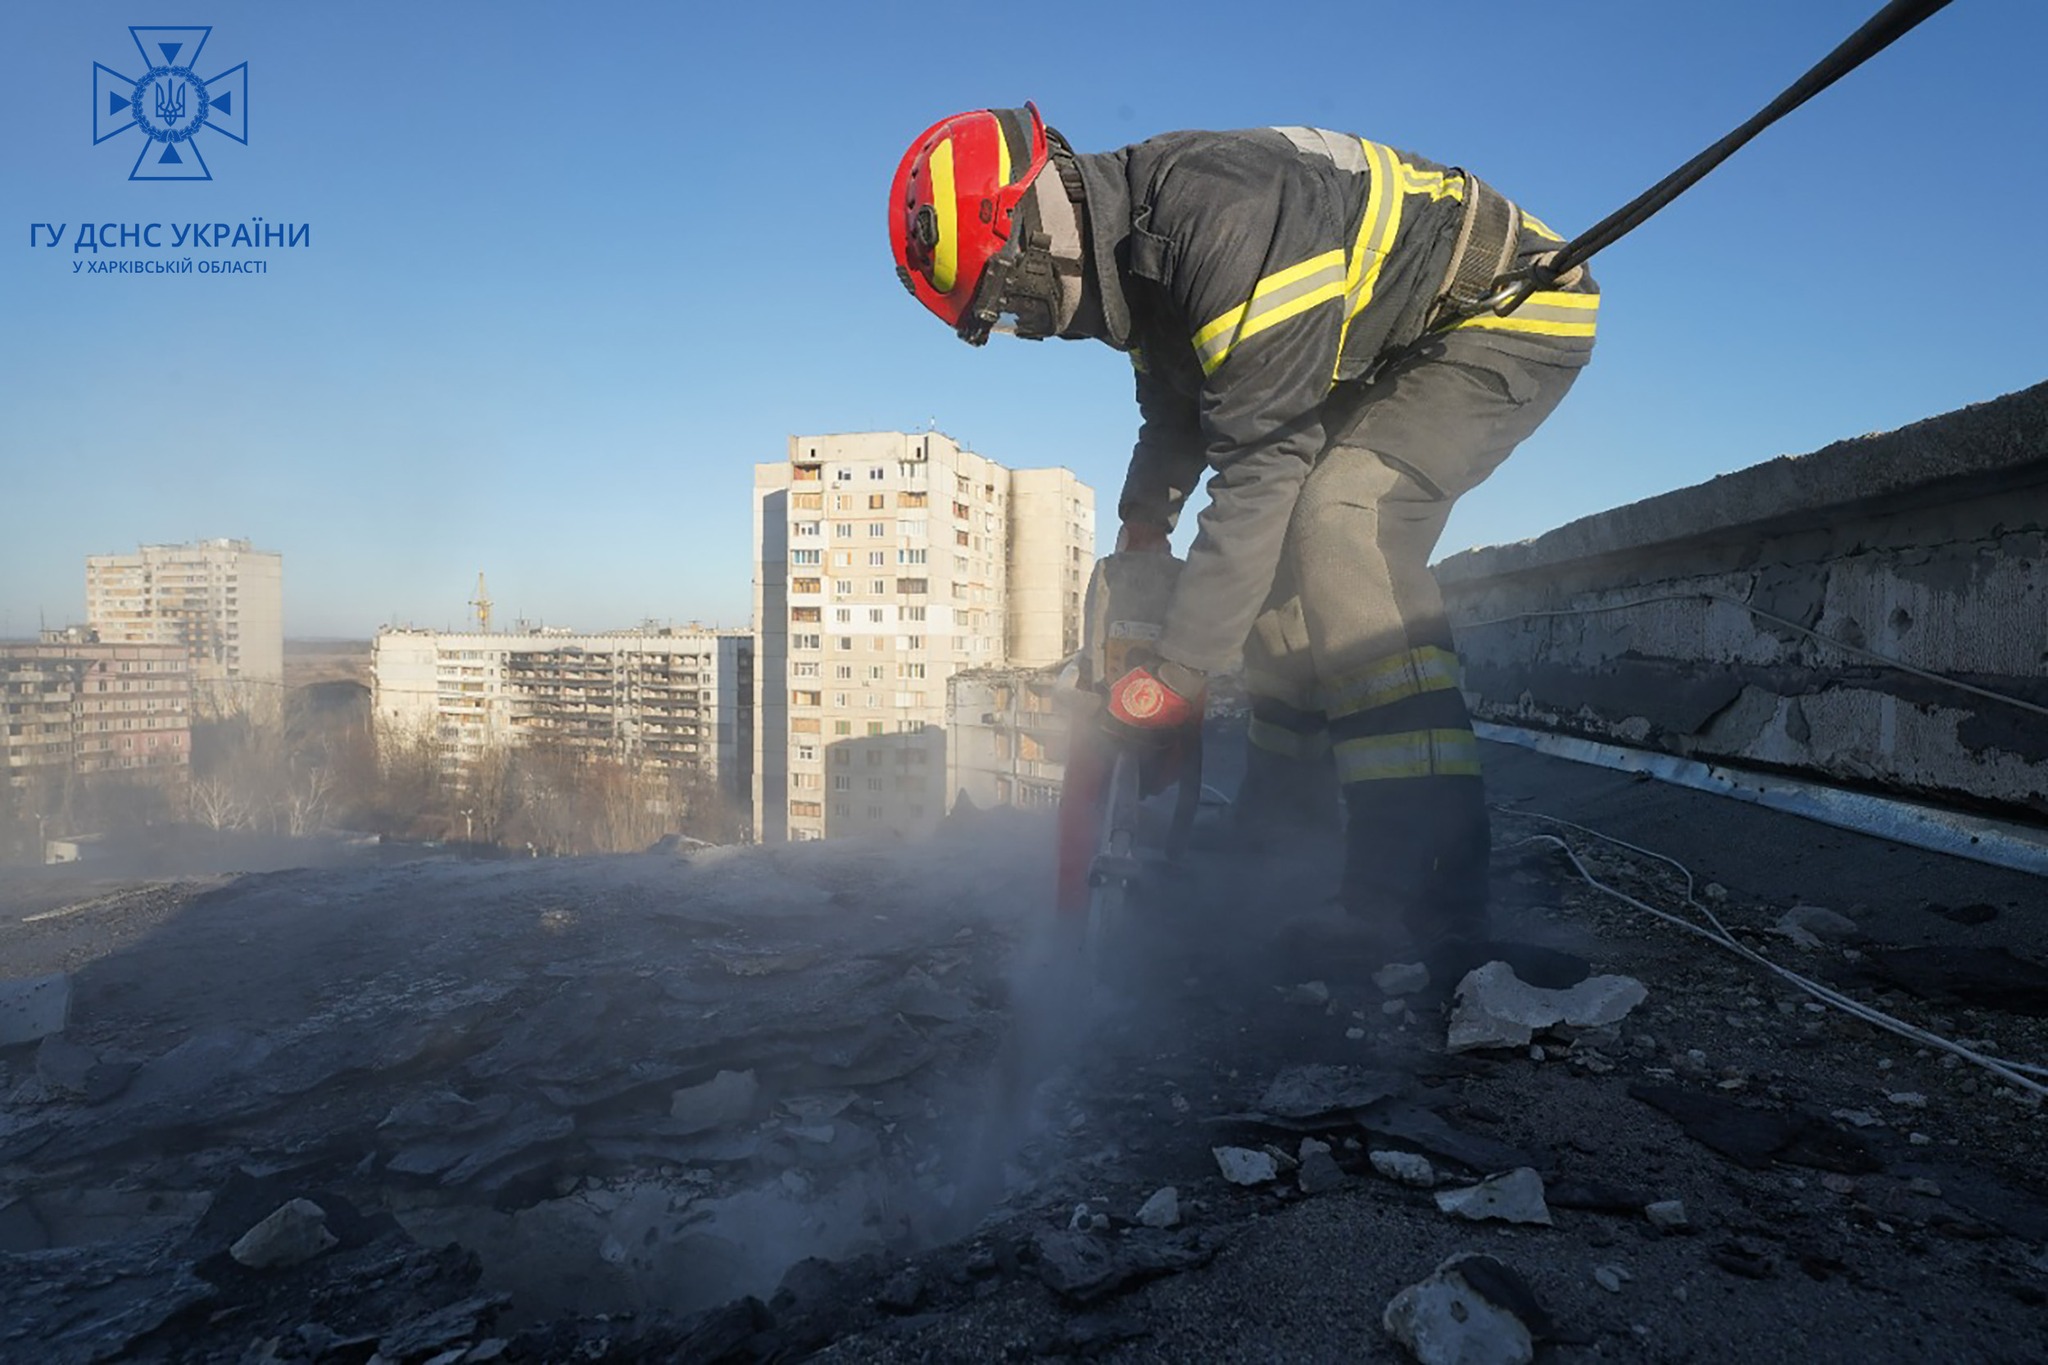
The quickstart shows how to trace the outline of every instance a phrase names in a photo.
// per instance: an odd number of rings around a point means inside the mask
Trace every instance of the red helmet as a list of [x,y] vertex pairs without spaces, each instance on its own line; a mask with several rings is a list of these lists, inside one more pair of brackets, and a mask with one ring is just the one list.
[[896,169],[889,206],[889,232],[899,278],[918,300],[972,344],[981,344],[999,315],[1005,281],[1016,262],[1021,244],[1013,239],[1013,214],[1050,157],[1047,129],[1034,104],[1021,109],[977,110],[940,120],[913,142]]

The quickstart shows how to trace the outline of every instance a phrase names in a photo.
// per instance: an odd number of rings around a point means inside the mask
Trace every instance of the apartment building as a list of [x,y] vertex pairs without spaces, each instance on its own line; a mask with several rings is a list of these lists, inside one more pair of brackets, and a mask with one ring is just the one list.
[[373,642],[373,711],[380,740],[387,743],[429,733],[442,744],[451,769],[463,767],[494,746],[546,745],[666,768],[696,767],[712,775],[738,802],[749,799],[753,753],[753,638],[746,631],[655,627],[600,633],[544,631],[509,633],[444,632],[386,627]]
[[1078,638],[1081,600],[1094,546],[1093,491],[1064,469],[1012,471],[938,433],[873,432],[790,437],[786,461],[756,465],[754,510],[757,718],[753,789],[758,838],[770,842],[859,834],[916,832],[931,827],[946,809],[946,682],[962,670],[1056,662]]
[[212,539],[177,545],[144,545],[134,554],[92,555],[86,562],[87,624],[105,644],[173,645],[181,649],[189,661],[194,701],[203,715],[220,715],[280,706],[283,687],[283,643],[281,555],[254,549],[248,540]]
[[1057,703],[1058,671],[1048,668],[977,669],[957,674],[948,682],[947,785],[949,804],[965,798],[978,808],[1009,806],[1031,809],[1056,809],[1062,781],[1069,716]]
[[136,773],[180,782],[189,773],[192,682],[187,656],[181,646],[105,643],[83,628],[44,632],[40,643],[0,644],[0,751],[7,780],[22,787],[38,776]]

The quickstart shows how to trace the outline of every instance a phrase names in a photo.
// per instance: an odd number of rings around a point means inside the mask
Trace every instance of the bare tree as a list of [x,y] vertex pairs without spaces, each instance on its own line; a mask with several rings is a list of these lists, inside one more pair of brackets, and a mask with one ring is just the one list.
[[215,832],[242,827],[248,820],[248,810],[234,784],[226,775],[217,773],[191,780],[188,790],[189,808],[193,821]]

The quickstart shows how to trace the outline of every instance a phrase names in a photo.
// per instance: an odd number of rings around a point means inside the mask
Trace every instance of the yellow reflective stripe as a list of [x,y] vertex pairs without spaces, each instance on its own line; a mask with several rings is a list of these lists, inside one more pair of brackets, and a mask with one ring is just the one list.
[[1562,243],[1565,239],[1541,220],[1525,212],[1521,215],[1523,225],[1546,239]]
[[1253,717],[1248,724],[1247,740],[1255,747],[1282,757],[1296,760],[1318,758],[1329,750],[1329,735],[1321,730],[1311,733],[1293,731],[1272,722]]
[[998,155],[998,175],[996,184],[1007,187],[1010,183],[1011,159],[1007,138],[1000,126],[997,130],[996,140]]
[[1428,193],[1434,203],[1446,197],[1462,202],[1465,178],[1460,173],[1447,178],[1444,172],[1425,172],[1403,161],[1399,163],[1403,190],[1408,193]]
[[1209,321],[1191,339],[1205,373],[1213,373],[1238,343],[1342,294],[1344,283],[1344,258],[1341,250],[1332,250],[1260,279],[1247,302]]
[[1562,337],[1592,338],[1595,334],[1600,295],[1555,291],[1538,291],[1506,318],[1484,312],[1455,324],[1455,328],[1470,328]]
[[932,205],[938,217],[938,238],[933,248],[930,281],[933,289],[942,294],[950,293],[956,284],[958,261],[958,233],[953,140],[948,138],[932,151],[929,162],[932,185]]
[[1356,317],[1369,303],[1387,255],[1399,231],[1404,197],[1399,188],[1399,162],[1392,149],[1361,139],[1372,170],[1368,201],[1350,263],[1347,281],[1347,318]]
[[1456,655],[1439,647],[1425,646],[1379,661],[1364,669],[1332,678],[1322,683],[1324,709],[1332,718],[1377,708],[1422,693],[1455,689],[1459,675]]
[[1337,776],[1342,783],[1439,776],[1477,776],[1481,773],[1478,743],[1473,731],[1462,729],[1436,729],[1346,740],[1335,745]]

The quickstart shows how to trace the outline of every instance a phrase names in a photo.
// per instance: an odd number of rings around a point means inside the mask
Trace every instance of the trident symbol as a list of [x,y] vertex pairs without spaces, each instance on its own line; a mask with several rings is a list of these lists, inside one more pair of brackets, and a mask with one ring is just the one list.
[[184,118],[186,110],[186,89],[183,81],[178,81],[174,87],[174,98],[166,98],[165,81],[159,80],[155,87],[156,118],[164,124],[175,124]]

